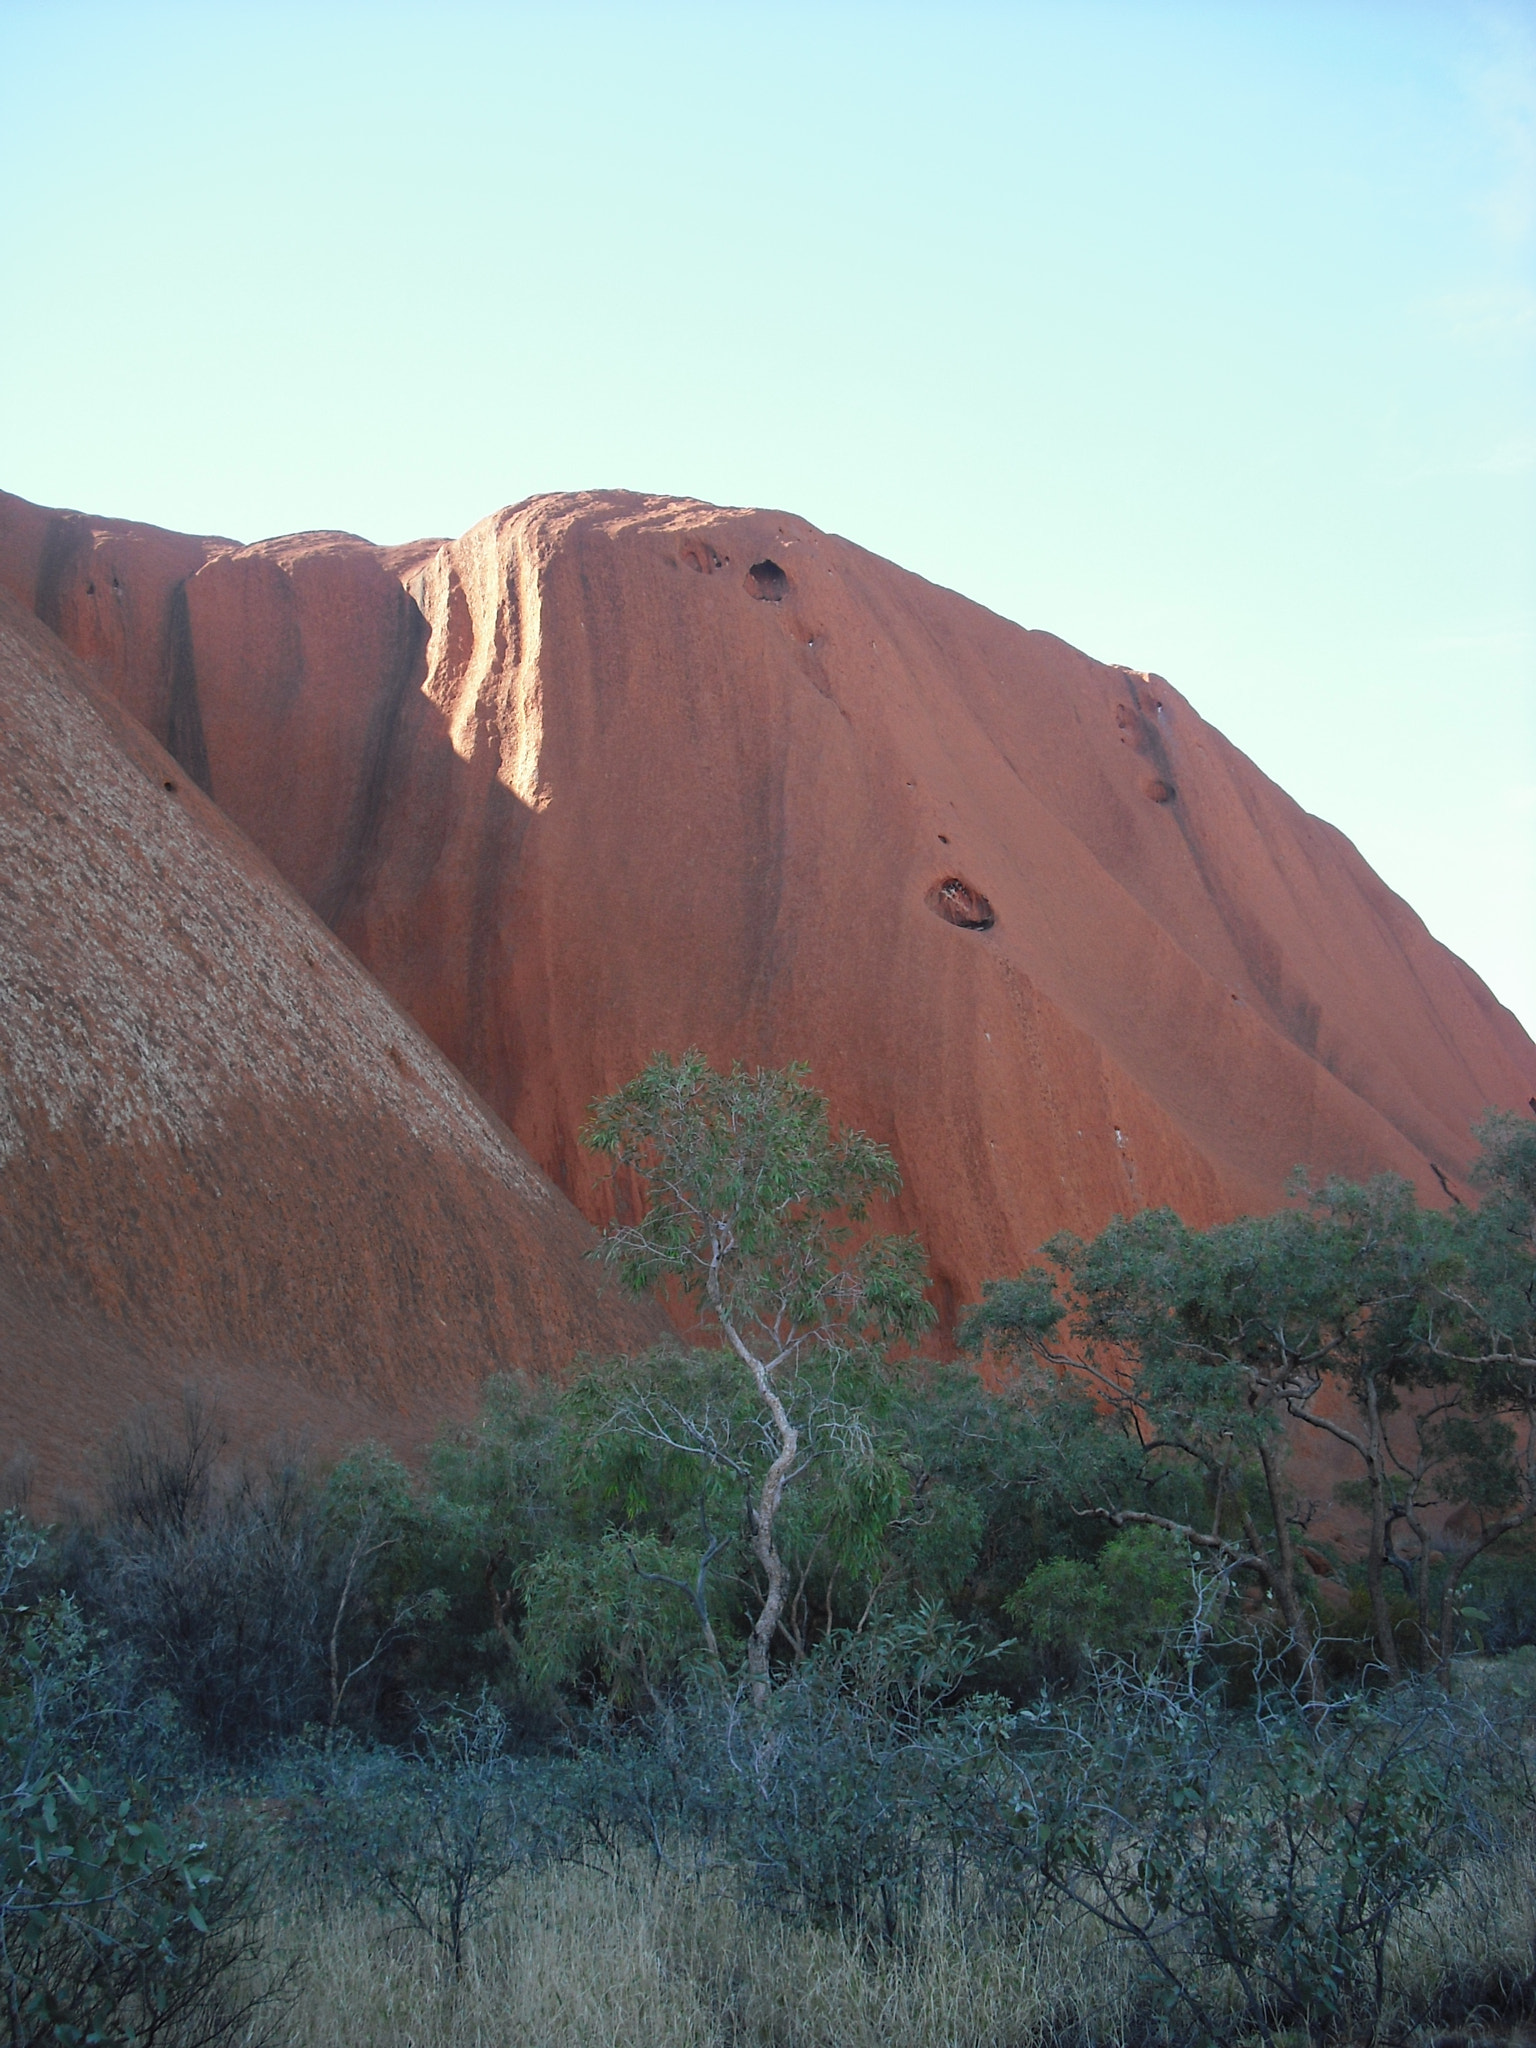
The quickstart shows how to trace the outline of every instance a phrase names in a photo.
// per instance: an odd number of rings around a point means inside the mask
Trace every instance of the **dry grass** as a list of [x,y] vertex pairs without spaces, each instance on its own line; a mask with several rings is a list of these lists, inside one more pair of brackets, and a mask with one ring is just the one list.
[[[1508,1845],[1502,1854],[1465,1864],[1431,1901],[1427,1912],[1403,1923],[1389,1953],[1390,1985],[1388,2020],[1404,2028],[1453,1987],[1468,1988],[1491,1981],[1502,1968],[1521,1976],[1536,1970],[1536,1839],[1529,1836],[1521,1843]],[[1505,2036],[1489,2014],[1489,2040],[1531,2038],[1526,2030]]]
[[[559,1867],[509,1885],[499,1911],[481,1927],[457,1980],[445,1956],[362,1904],[285,1926],[278,1944],[295,1962],[298,2000],[280,2032],[286,2048],[1066,2048],[1121,2048],[1130,2027],[1132,1959],[1087,1921],[1058,1915],[1026,1930],[953,1925],[937,1914],[910,1953],[890,1954],[739,1906],[728,1894],[637,1866],[615,1878]],[[1536,1932],[1536,1843],[1462,1872],[1395,1945],[1389,2038],[1430,2041],[1434,2030],[1411,2031],[1444,1985],[1532,1958]]]
[[504,1907],[481,1931],[457,1983],[446,1958],[395,1931],[366,1907],[338,1913],[296,1935],[302,1999],[284,2034],[292,2048],[600,2048],[1029,2048],[1082,2026],[1084,2038],[1111,2048],[1120,2041],[1126,1986],[1122,1960],[1091,1929],[1058,1923],[1012,1938],[973,1929],[966,1940],[937,1920],[908,1955],[872,1954],[841,1938],[740,1909],[730,1898],[669,1876],[632,1873],[614,1879],[567,1868],[510,1887]]

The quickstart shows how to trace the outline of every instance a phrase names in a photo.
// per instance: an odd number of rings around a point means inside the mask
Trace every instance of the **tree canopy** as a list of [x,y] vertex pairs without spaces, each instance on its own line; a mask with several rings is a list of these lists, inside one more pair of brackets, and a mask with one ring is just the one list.
[[1055,1475],[1087,1512],[1120,1527],[1155,1526],[1182,1540],[1225,1578],[1255,1580],[1282,1615],[1314,1694],[1321,1692],[1309,1534],[1326,1502],[1305,1497],[1292,1481],[1292,1447],[1310,1433],[1353,1459],[1368,1525],[1364,1561],[1371,1626],[1381,1667],[1396,1678],[1403,1664],[1389,1581],[1400,1578],[1414,1605],[1417,1662],[1444,1668],[1454,1646],[1458,1589],[1469,1561],[1536,1518],[1536,1310],[1536,1122],[1499,1114],[1479,1126],[1481,1205],[1428,1210],[1400,1178],[1296,1188],[1294,1207],[1197,1231],[1166,1209],[1118,1219],[1091,1241],[1063,1233],[1042,1248],[1046,1261],[989,1288],[961,1325],[961,1342],[1050,1368],[1058,1378],[1040,1383],[1039,1414],[1057,1416]]
[[[888,1150],[860,1132],[832,1127],[825,1099],[810,1086],[804,1069],[714,1071],[696,1050],[675,1061],[658,1054],[631,1083],[595,1105],[584,1135],[586,1143],[640,1177],[646,1204],[638,1220],[615,1222],[605,1234],[603,1253],[637,1291],[671,1279],[718,1332],[741,1375],[723,1396],[687,1404],[631,1386],[620,1394],[606,1426],[701,1466],[699,1559],[689,1590],[713,1649],[703,1574],[721,1546],[710,1522],[711,1482],[724,1478],[743,1487],[760,1603],[746,1645],[754,1698],[764,1703],[791,1582],[776,1532],[786,1496],[813,1464],[831,1461],[851,1483],[832,1489],[834,1515],[857,1522],[860,1498],[870,1507],[889,1488],[866,1425],[841,1390],[857,1383],[893,1340],[914,1336],[931,1322],[921,1247],[911,1236],[853,1233],[875,1198],[896,1193],[900,1176]],[[732,1413],[741,1391],[749,1395],[751,1414]]]

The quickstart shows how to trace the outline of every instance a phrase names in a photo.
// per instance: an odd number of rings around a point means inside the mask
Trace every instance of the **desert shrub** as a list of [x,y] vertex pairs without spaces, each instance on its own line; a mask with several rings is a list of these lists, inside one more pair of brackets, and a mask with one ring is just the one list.
[[1191,1676],[1174,1679],[1121,1665],[1100,1671],[1092,1699],[1023,1715],[988,1850],[1002,1865],[1011,1831],[1015,1881],[1033,1901],[1052,1893],[1094,1917],[1137,1956],[1143,2002],[1173,2041],[1213,2043],[1303,2030],[1308,2040],[1375,2039],[1385,2011],[1388,1952],[1407,1922],[1424,1913],[1462,1860],[1479,1848],[1501,1797],[1494,1789],[1509,1759],[1508,1746],[1483,1714],[1428,1687],[1339,1701],[1321,1714],[1270,1676],[1241,1713]]
[[85,1773],[58,1771],[10,1790],[0,1820],[0,1962],[13,2048],[32,2044],[210,2042],[245,2033],[261,1995],[244,1989],[244,1971],[258,1956],[250,1881],[227,1863],[216,1869],[207,1843],[161,1812],[142,1787],[118,1797],[100,1792]]
[[171,1691],[187,1721],[209,1748],[222,1755],[246,1754],[320,1711],[323,1683],[320,1632],[321,1533],[316,1492],[298,1463],[284,1460],[265,1471],[226,1471],[221,1464],[222,1441],[212,1409],[190,1398],[174,1422],[142,1414],[126,1430],[107,1473],[106,1512],[92,1568],[81,1586],[94,1611],[110,1618],[113,1635],[133,1648],[150,1682]]
[[937,1608],[827,1637],[757,1703],[746,1678],[704,1668],[642,1712],[604,1708],[570,1724],[560,1753],[509,1754],[507,1724],[491,1703],[436,1719],[406,1752],[363,1748],[343,1734],[290,1760],[283,1807],[297,1817],[317,1901],[348,1910],[368,1899],[390,1927],[413,1929],[456,1979],[470,1967],[469,1944],[509,1939],[508,1903],[544,1865],[583,1866],[615,1884],[633,1882],[641,1858],[661,1884],[684,1884],[877,1959],[918,1955],[936,1924],[985,1945],[1047,1938],[1041,1930],[1098,1928],[1100,1978],[1123,1987],[1145,2043],[1377,2039],[1389,2015],[1430,2011],[1428,1962],[1462,1886],[1528,1861],[1532,1820],[1533,1692],[1517,1659],[1481,1668],[1462,1695],[1423,1685],[1338,1699],[1320,1711],[1268,1666],[1251,1672],[1247,1700],[1235,1708],[1207,1636],[1185,1632],[1154,1658],[1097,1661],[1090,1689],[1019,1711],[979,1690],[992,1661]]
[[372,1445],[358,1446],[322,1480],[296,1452],[279,1450],[260,1462],[230,1460],[216,1405],[191,1390],[176,1412],[140,1411],[125,1426],[102,1460],[102,1512],[96,1522],[74,1531],[62,1550],[61,1581],[95,1625],[107,1631],[144,1689],[171,1697],[188,1729],[214,1759],[243,1761],[315,1724],[372,1726],[400,1682],[401,1659],[442,1604],[419,1555],[422,1518],[413,1484],[397,1460]]
[[958,1906],[964,1875],[975,1862],[969,1852],[975,1790],[990,1766],[1001,1703],[984,1695],[957,1701],[979,1663],[974,1643],[939,1613],[930,1609],[867,1632],[835,1634],[773,1698],[766,1713],[727,1717],[722,1748],[734,1850],[752,1895],[823,1924],[835,1924],[889,1946],[915,1936],[933,1883],[945,1885]]
[[411,1748],[364,1747],[348,1740],[289,1756],[279,1780],[296,1821],[310,1876],[322,1890],[363,1896],[443,1951],[456,1971],[463,1966],[466,1940],[491,1909],[508,1875],[547,1858],[555,1841],[558,1803],[540,1766],[508,1754],[506,1721],[493,1702],[483,1699],[475,1707],[450,1710],[420,1729]]
[[935,1882],[943,1884],[954,1906],[972,1862],[967,1847],[973,1780],[988,1767],[1003,1703],[973,1696],[957,1704],[980,1659],[973,1641],[935,1609],[824,1639],[759,1706],[745,1687],[700,1675],[694,1685],[643,1721],[592,1723],[556,1793],[567,1817],[566,1853],[583,1853],[616,1870],[638,1843],[658,1870],[724,1878],[743,1900],[889,1946],[913,1936]]
[[366,1896],[438,1945],[459,1968],[469,1932],[494,1906],[508,1876],[553,1858],[616,1872],[631,1865],[637,1847],[658,1872],[722,1881],[744,1900],[890,1946],[915,1932],[935,1880],[956,1906],[971,1861],[966,1847],[972,1779],[987,1768],[1003,1703],[994,1700],[950,1711],[977,1662],[975,1646],[936,1610],[823,1642],[759,1707],[745,1682],[702,1671],[643,1717],[601,1710],[572,1725],[562,1753],[509,1754],[505,1718],[489,1699],[426,1724],[409,1749],[366,1748],[347,1738],[289,1751],[272,1787],[293,1825],[305,1874],[320,1896]]
[[252,2039],[276,1991],[259,1970],[255,1860],[231,1828],[213,1844],[176,1770],[185,1758],[161,1701],[126,1705],[100,1642],[67,1595],[32,1592],[44,1542],[13,1516],[0,1523],[0,1977],[11,2048],[71,2048],[84,2043],[206,2043],[241,2033]]

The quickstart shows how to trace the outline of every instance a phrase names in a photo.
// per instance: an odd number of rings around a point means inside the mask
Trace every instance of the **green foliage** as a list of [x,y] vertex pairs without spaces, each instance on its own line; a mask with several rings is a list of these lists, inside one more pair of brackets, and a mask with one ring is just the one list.
[[896,1193],[900,1178],[890,1152],[861,1133],[830,1128],[825,1099],[806,1083],[806,1067],[718,1073],[694,1050],[674,1062],[658,1054],[635,1080],[594,1106],[583,1141],[643,1177],[649,1200],[640,1221],[614,1225],[606,1235],[605,1253],[636,1292],[671,1277],[724,1327],[762,1345],[770,1358],[815,1348],[843,1353],[869,1338],[879,1341],[914,1334],[931,1322],[933,1313],[923,1298],[923,1254],[915,1239],[873,1236],[852,1247],[848,1224],[865,1220],[871,1200]]
[[455,1707],[420,1729],[412,1750],[366,1749],[346,1743],[290,1758],[283,1788],[301,1815],[311,1865],[372,1897],[376,1904],[443,1951],[456,1972],[463,1967],[467,1942],[508,1876],[546,1853],[546,1831],[528,1791],[536,1774],[507,1753],[507,1722],[492,1702],[483,1699],[473,1708]]
[[[989,1388],[967,1368],[931,1366],[906,1374],[898,1389],[898,1413],[912,1484],[910,1506],[889,1535],[893,1586],[910,1600],[939,1599],[994,1646],[1019,1632],[1012,1600],[1035,1567],[1054,1558],[1089,1564],[1113,1531],[1100,1521],[1077,1513],[1078,1496],[1063,1475],[1080,1482],[1086,1466],[1106,1463],[1116,1469],[1103,1482],[1113,1487],[1134,1474],[1135,1460],[1092,1402],[1068,1385],[1020,1372],[999,1388]],[[996,1669],[1022,1697],[1035,1690],[1041,1676],[1060,1676],[1059,1660],[1020,1644],[1005,1653]]]
[[383,1669],[390,1652],[442,1618],[449,1604],[442,1587],[423,1581],[423,1550],[429,1535],[429,1518],[410,1476],[394,1455],[372,1443],[360,1446],[343,1458],[330,1474],[321,1503],[322,1529],[328,1568],[321,1610],[326,1688],[326,1727],[335,1731],[354,1687]]
[[[588,1559],[589,1585],[604,1586],[629,1630],[644,1611],[670,1611],[712,1660],[750,1624],[754,1563],[750,1522],[763,1475],[778,1451],[777,1433],[753,1383],[726,1352],[662,1350],[640,1359],[592,1369],[573,1385],[566,1407],[573,1500],[588,1511],[578,1547],[589,1553],[595,1523],[615,1560],[629,1560],[631,1577],[674,1592],[668,1600],[623,1585],[623,1573]],[[793,1403],[797,1440],[795,1485],[787,1490],[775,1518],[774,1538],[789,1584],[779,1626],[781,1646],[793,1657],[804,1656],[813,1631],[827,1632],[847,1610],[862,1611],[887,1572],[890,1534],[910,1503],[913,1485],[896,1406],[881,1376],[845,1358],[835,1371],[821,1353],[803,1360],[785,1397]],[[688,1644],[679,1637],[671,1662],[687,1661]],[[548,1583],[542,1563],[533,1574]]]
[[[1204,1553],[1213,1570],[1254,1583],[1295,1648],[1314,1701],[1323,1694],[1318,1622],[1301,1548],[1309,1511],[1292,1493],[1285,1470],[1297,1433],[1315,1433],[1355,1457],[1366,1524],[1362,1560],[1370,1631],[1383,1669],[1396,1679],[1406,1662],[1388,1574],[1395,1569],[1410,1590],[1409,1645],[1426,1671],[1449,1662],[1465,1570],[1480,1553],[1536,1516],[1536,1359],[1530,1356],[1536,1256],[1531,1190],[1536,1123],[1493,1116],[1480,1127],[1487,1198],[1478,1210],[1424,1211],[1403,1181],[1298,1187],[1305,1205],[1196,1232],[1167,1210],[1117,1219],[1092,1242],[1062,1234],[1044,1248],[1053,1265],[991,1287],[961,1326],[962,1343],[1035,1361],[1060,1377],[1041,1381],[1035,1401],[1049,1483],[1117,1528],[1160,1527]],[[1059,1611],[1055,1633],[1090,1625],[1095,1588],[1066,1566],[1038,1586]],[[1072,1387],[1092,1395],[1093,1426],[1073,1414]]]
[[[1443,1367],[1463,1379],[1478,1411],[1528,1419],[1536,1407],[1536,1119],[1491,1111],[1475,1129],[1482,1147],[1472,1177],[1484,1194],[1477,1207],[1460,1206],[1451,1217],[1447,1241],[1454,1260],[1441,1276],[1424,1334],[1427,1348]],[[1509,1499],[1518,1497],[1529,1480],[1529,1463],[1523,1468],[1507,1458]]]
[[78,2044],[114,2040],[149,2042],[176,2028],[192,2008],[208,2004],[211,1888],[216,1882],[202,1842],[173,1838],[144,1795],[104,1800],[83,1772],[71,1779],[62,1770],[10,1793],[0,1823],[0,1967],[6,1980],[13,2043]]
[[[645,1535],[609,1530],[595,1541],[548,1550],[524,1573],[528,1675],[568,1697],[599,1699],[616,1708],[660,1705],[662,1693],[707,1652],[699,1621],[707,1621],[708,1579],[700,1569],[705,1552]],[[704,1614],[701,1618],[692,1596],[697,1585]]]
[[[817,1541],[872,1556],[901,1486],[899,1470],[881,1460],[851,1398],[894,1338],[915,1336],[933,1317],[922,1293],[923,1259],[915,1239],[873,1236],[854,1244],[848,1224],[863,1221],[874,1196],[894,1193],[900,1183],[890,1153],[860,1133],[831,1129],[824,1100],[806,1084],[804,1070],[715,1073],[696,1051],[676,1063],[658,1055],[632,1083],[594,1107],[585,1140],[643,1178],[648,1202],[638,1222],[613,1224],[605,1235],[604,1254],[637,1289],[669,1278],[697,1300],[741,1370],[750,1413],[724,1393],[713,1402],[683,1404],[639,1386],[623,1394],[601,1428],[646,1442],[664,1476],[679,1457],[700,1465],[701,1575],[730,1539],[710,1532],[710,1478],[740,1485],[755,1585],[746,1652],[756,1703],[764,1704],[780,1635],[801,1655],[807,1640],[795,1622],[810,1560],[800,1575],[798,1594],[784,1550],[786,1499],[803,1515],[806,1471],[821,1466],[823,1502]],[[720,1655],[701,1577],[694,1601],[710,1656]],[[835,1466],[844,1474],[840,1488],[825,1475]]]
[[85,2044],[203,2043],[250,2031],[272,1988],[252,1975],[261,1951],[254,1932],[254,1875],[237,1842],[227,1838],[216,1857],[172,1785],[144,1776],[174,1754],[155,1710],[123,1706],[103,1662],[101,1644],[66,1595],[31,1596],[28,1581],[42,1560],[42,1539],[12,1516],[0,1523],[0,1837],[0,1981],[11,2048],[85,2048]]
[[1205,2044],[1247,2039],[1374,2040],[1383,2015],[1388,1945],[1403,1922],[1422,1912],[1476,1839],[1497,1798],[1490,1789],[1508,1758],[1498,1743],[1484,1756],[1485,1723],[1433,1693],[1402,1694],[1389,1710],[1361,1699],[1339,1702],[1324,1721],[1269,1675],[1244,1714],[1185,1677],[1153,1678],[1122,1665],[1102,1676],[1091,1702],[1021,1718],[1009,1794],[1019,1879],[1070,1899],[1139,1955],[1146,2001],[1174,2041]]
[[1195,1231],[1165,1209],[1116,1220],[1092,1242],[1061,1234],[1044,1248],[1069,1283],[1070,1307],[1049,1298],[1050,1276],[1037,1272],[988,1294],[962,1327],[964,1341],[1002,1340],[1011,1349],[1043,1350],[1066,1318],[1079,1364],[1091,1371],[1100,1394],[1119,1396],[1129,1372],[1153,1428],[1213,1472],[1276,1447],[1287,1416],[1302,1416],[1327,1374],[1354,1387],[1375,1377],[1384,1403],[1429,1371],[1411,1343],[1411,1319],[1421,1285],[1439,1250],[1433,1226],[1402,1182],[1384,1178],[1365,1190],[1330,1184],[1305,1207]]
[[521,1573],[548,1548],[562,1539],[567,1525],[572,1480],[555,1389],[511,1373],[487,1381],[474,1423],[442,1435],[432,1448],[428,1462],[431,1570],[444,1593],[452,1632],[496,1661],[516,1655],[516,1637],[522,1621]]
[[1075,1672],[1099,1654],[1142,1662],[1159,1659],[1191,1621],[1197,1599],[1188,1547],[1158,1527],[1133,1527],[1111,1538],[1092,1563],[1058,1556],[1035,1567],[1022,1586],[1005,1604],[1005,1611],[1031,1640],[1049,1651]]

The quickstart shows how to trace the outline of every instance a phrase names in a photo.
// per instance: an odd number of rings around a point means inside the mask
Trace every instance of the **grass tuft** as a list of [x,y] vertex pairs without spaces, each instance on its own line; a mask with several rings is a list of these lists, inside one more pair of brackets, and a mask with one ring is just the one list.
[[[1058,1910],[1023,1929],[933,1910],[906,1951],[885,1950],[850,1931],[814,1928],[741,1905],[726,1889],[636,1862],[614,1875],[559,1865],[508,1881],[497,1908],[471,1940],[457,1976],[446,1954],[363,1903],[283,1922],[276,1941],[295,1966],[301,1994],[284,2030],[289,2048],[755,2048],[1142,2048],[1150,2034],[1133,1986],[1134,1959],[1086,1918]],[[1522,1982],[1536,1958],[1536,1844],[1529,1842],[1460,1871],[1392,1952],[1390,2011],[1382,2037],[1409,2047],[1448,2039],[1447,2022],[1483,2043],[1524,2041],[1517,2014],[1477,2005],[1477,1987]]]

